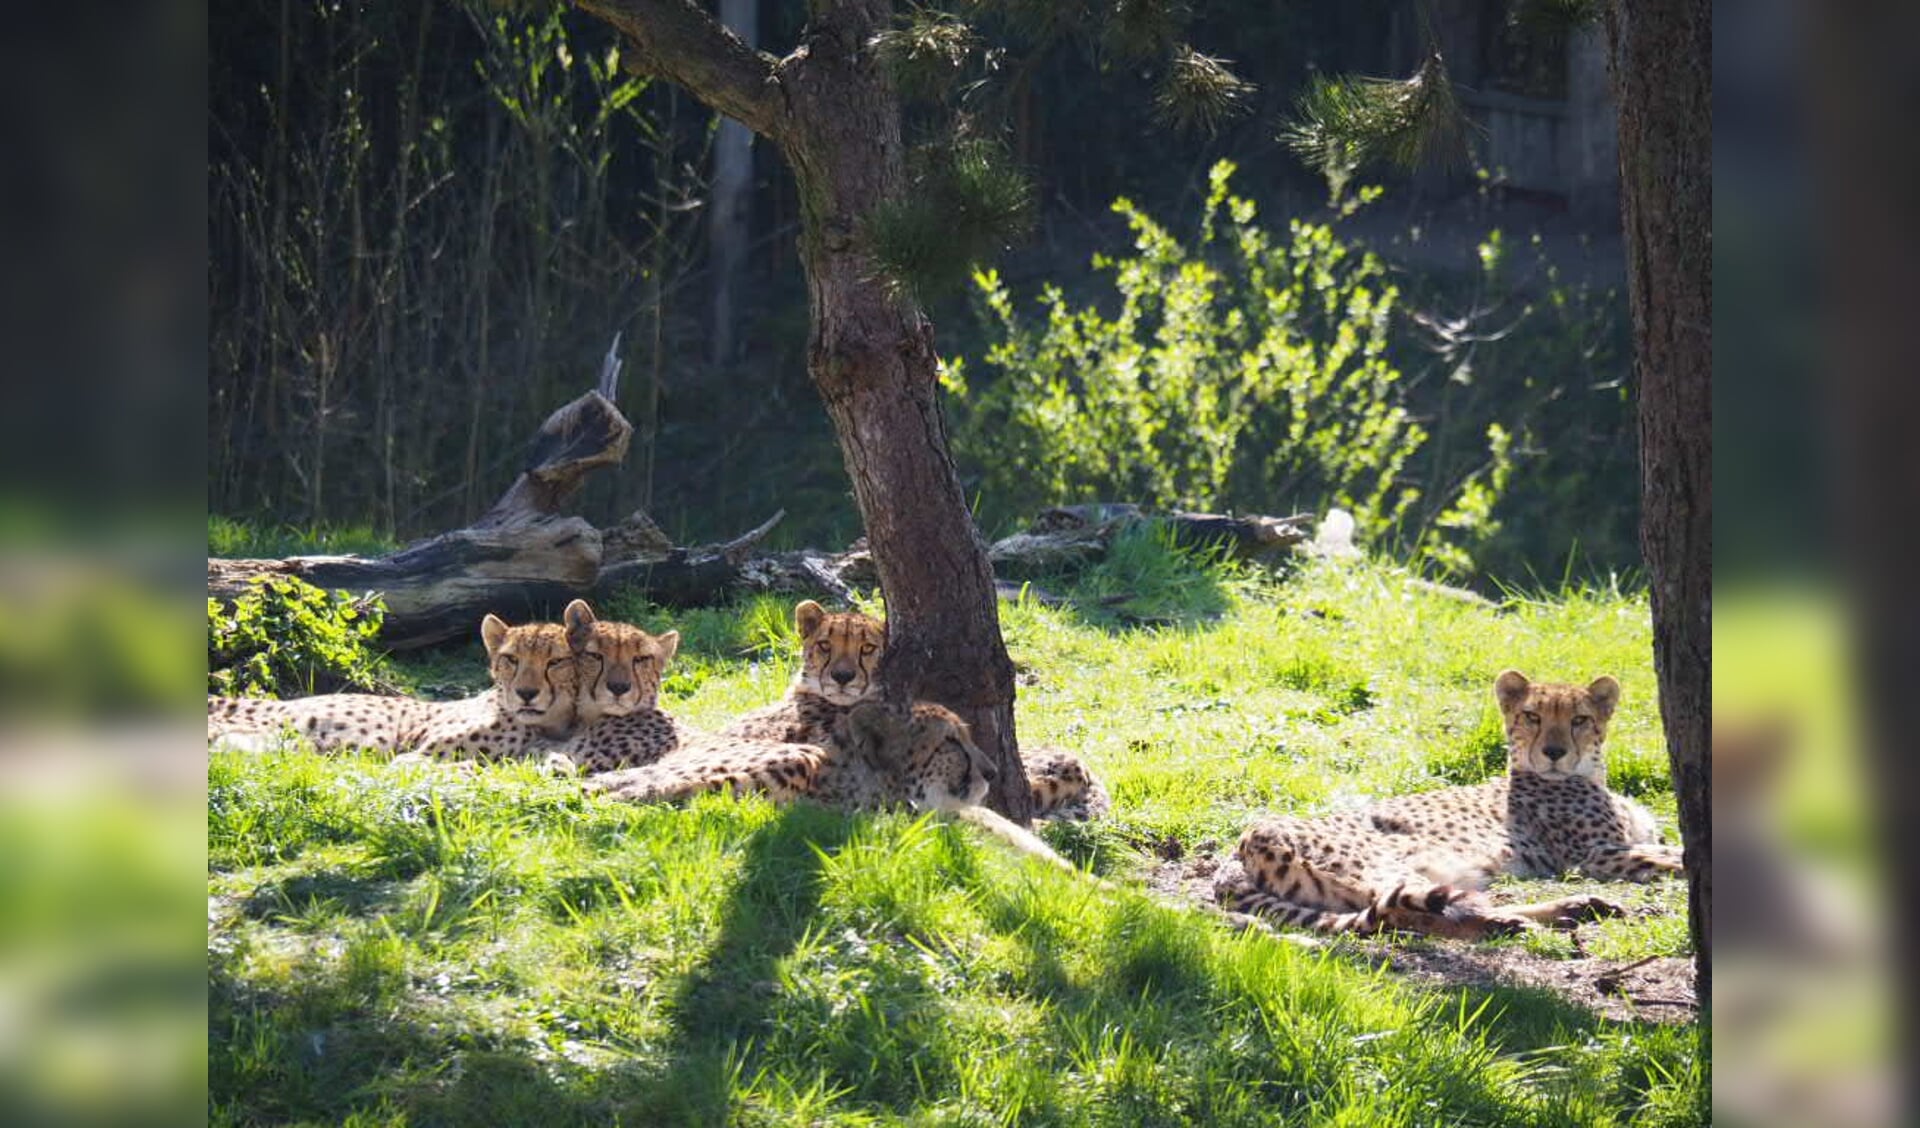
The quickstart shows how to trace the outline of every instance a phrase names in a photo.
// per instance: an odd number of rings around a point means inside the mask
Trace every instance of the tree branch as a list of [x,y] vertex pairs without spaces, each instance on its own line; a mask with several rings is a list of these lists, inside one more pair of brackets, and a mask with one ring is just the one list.
[[776,59],[750,47],[691,0],[574,0],[575,6],[620,30],[640,69],[683,86],[705,105],[738,121],[762,136],[777,140],[785,119],[785,103],[776,87]]

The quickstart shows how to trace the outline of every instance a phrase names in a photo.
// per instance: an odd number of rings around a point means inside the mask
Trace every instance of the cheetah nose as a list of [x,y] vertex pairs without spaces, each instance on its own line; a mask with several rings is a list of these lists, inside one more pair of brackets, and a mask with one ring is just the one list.
[[531,704],[538,695],[539,691],[537,687],[529,687],[525,688],[519,688],[515,691],[524,703]]
[[616,696],[625,695],[632,687],[631,682],[618,682],[608,681],[607,688]]
[[843,686],[852,681],[855,676],[855,671],[848,669],[838,669],[833,671],[831,675],[836,682]]
[[1543,748],[1544,753],[1550,761],[1557,762],[1566,755],[1567,750],[1564,746],[1556,745],[1549,745]]

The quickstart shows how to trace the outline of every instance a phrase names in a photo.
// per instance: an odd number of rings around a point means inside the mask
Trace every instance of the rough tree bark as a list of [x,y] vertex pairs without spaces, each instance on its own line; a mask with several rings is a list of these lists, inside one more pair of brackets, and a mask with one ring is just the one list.
[[1013,667],[1001,640],[992,570],[952,462],[940,408],[932,326],[920,311],[882,278],[857,237],[861,219],[904,188],[904,157],[897,97],[866,46],[891,13],[886,2],[845,3],[813,20],[801,55],[784,68],[783,85],[794,109],[795,127],[781,142],[794,171],[802,202],[801,256],[811,296],[810,372],[836,428],[887,605],[889,636],[886,681],[896,694],[939,701],[969,719],[976,741],[1000,766],[989,804],[1017,821],[1028,817],[1028,793],[1016,751]]
[[1013,669],[1000,635],[992,571],[952,464],[939,405],[931,324],[912,302],[889,286],[861,246],[861,224],[875,207],[902,192],[905,181],[899,98],[868,45],[893,15],[888,0],[811,0],[802,44],[782,61],[752,50],[688,0],[576,0],[579,7],[611,23],[628,38],[633,64],[684,86],[698,99],[773,141],[791,165],[802,199],[801,257],[811,299],[810,373],[835,426],[886,600],[889,626],[887,681],[893,693],[946,703],[971,722],[977,743],[1000,768],[987,802],[1011,819],[1026,821],[1030,799],[1018,756],[1013,709]]
[[1642,464],[1642,552],[1648,568],[1660,707],[1674,783],[1690,888],[1691,929],[1696,951],[1697,993],[1704,1010],[1711,1000],[1711,864],[1709,747],[1711,708],[1711,387],[1712,355],[1711,5],[1705,0],[1643,5],[1614,0],[1606,14],[1619,116],[1622,207],[1627,251]]

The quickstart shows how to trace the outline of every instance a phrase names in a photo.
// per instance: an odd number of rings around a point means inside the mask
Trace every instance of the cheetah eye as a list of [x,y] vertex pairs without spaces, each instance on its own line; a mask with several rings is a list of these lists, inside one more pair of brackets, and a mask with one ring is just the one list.
[[1591,722],[1591,718],[1584,715],[1576,715],[1572,720],[1573,727],[1577,728],[1586,726]]
[[641,667],[651,663],[654,660],[652,655],[640,655],[633,660],[633,664],[637,667]]
[[496,662],[509,669],[517,668],[518,663],[516,658],[512,655],[506,654],[497,655]]
[[1523,718],[1530,724],[1538,725],[1541,720],[1539,713],[1530,711],[1523,711]]
[[815,649],[822,654],[827,654],[831,652],[832,646],[831,641],[823,640],[816,644]]
[[869,643],[862,646],[861,652],[862,656],[868,656],[874,653],[877,649],[876,645]]
[[578,657],[595,665],[604,664],[604,656],[596,652],[585,652]]
[[573,666],[573,658],[555,658],[550,663],[550,667],[555,669]]

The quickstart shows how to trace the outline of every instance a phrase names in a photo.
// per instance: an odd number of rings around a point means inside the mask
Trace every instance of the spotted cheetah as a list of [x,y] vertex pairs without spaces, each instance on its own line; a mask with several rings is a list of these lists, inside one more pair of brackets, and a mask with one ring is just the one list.
[[654,636],[634,625],[598,618],[584,601],[576,600],[568,606],[563,617],[568,642],[580,666],[580,690],[575,723],[583,729],[603,719],[656,710],[664,669],[677,652],[680,636],[673,629]]
[[581,664],[580,724],[562,736],[542,735],[532,752],[543,756],[549,769],[561,774],[593,774],[649,764],[686,743],[696,733],[659,709],[658,700],[664,670],[677,652],[679,633],[671,630],[656,636],[630,624],[597,619],[583,602],[565,617],[569,643]]
[[843,735],[848,714],[861,702],[881,700],[885,689],[878,675],[886,641],[885,623],[857,611],[829,613],[814,600],[803,600],[794,607],[794,621],[801,640],[801,665],[784,698],[772,705],[737,718],[718,731],[718,736],[754,740],[824,745]]
[[526,755],[537,736],[565,733],[574,721],[576,699],[575,660],[562,626],[544,622],[511,627],[490,613],[480,622],[494,687],[486,693],[462,701],[440,702],[360,694],[331,694],[282,701],[208,697],[208,738],[237,748],[264,749],[289,730],[328,751],[352,747],[375,748],[408,758],[443,759],[465,756],[488,760]]
[[904,805],[920,811],[979,804],[996,773],[991,763],[972,741],[967,725],[953,712],[933,703],[918,703],[904,727],[895,713],[877,701],[851,709],[839,737],[820,744],[747,740],[730,736],[693,737],[677,752],[647,767],[603,775],[588,781],[587,789],[633,800],[675,799],[710,790],[764,793],[779,803],[804,798],[843,810],[875,810]]
[[838,736],[821,744],[757,741],[731,737],[699,737],[652,765],[590,777],[584,788],[619,799],[644,802],[681,799],[707,791],[765,794],[776,802],[808,801],[847,811],[905,808],[939,812],[972,822],[1028,854],[1071,872],[1073,867],[1034,834],[980,804],[997,772],[972,739],[966,722],[944,706],[917,702],[906,720],[880,701],[866,701],[849,710]]
[[1619,700],[1619,682],[1604,675],[1585,687],[1534,683],[1510,669],[1498,675],[1494,686],[1510,749],[1508,774],[1490,782],[1388,799],[1361,810],[1310,818],[1278,817],[1257,821],[1243,834],[1234,857],[1216,874],[1216,896],[1224,909],[1268,913],[1283,922],[1329,932],[1371,933],[1389,928],[1472,939],[1619,911],[1596,897],[1572,897],[1534,905],[1496,905],[1475,890],[1496,874],[1555,877],[1573,868],[1596,879],[1643,881],[1682,869],[1679,848],[1661,843],[1653,818],[1643,807],[1606,789],[1603,748],[1606,726]]
[[[882,700],[885,690],[879,674],[887,638],[885,623],[857,611],[829,613],[816,601],[804,600],[794,607],[794,622],[802,644],[801,667],[782,701],[734,720],[719,731],[721,737],[821,745],[843,738],[848,714],[863,702]],[[1033,818],[1088,818],[1104,815],[1109,806],[1105,792],[1080,760],[1069,753],[1048,749],[1023,752],[1023,766],[1031,789]]]

